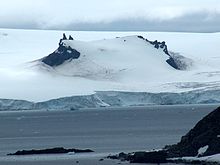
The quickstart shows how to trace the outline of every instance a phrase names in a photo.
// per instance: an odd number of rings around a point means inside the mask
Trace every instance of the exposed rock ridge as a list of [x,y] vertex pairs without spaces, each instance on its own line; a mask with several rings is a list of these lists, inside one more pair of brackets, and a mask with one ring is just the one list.
[[[174,157],[193,156],[207,156],[220,153],[220,107],[216,109],[201,120],[197,123],[195,127],[189,131],[186,135],[182,137],[181,141],[178,144],[167,147],[168,149],[168,153],[170,157]],[[199,155],[199,149],[206,146],[207,146],[207,150],[201,155]]]
[[153,45],[154,47],[154,48],[158,49],[162,49],[165,54],[169,56],[169,60],[168,58],[166,61],[169,65],[175,69],[180,70],[186,70],[190,68],[193,64],[193,61],[190,59],[183,56],[178,53],[173,53],[175,52],[168,51],[168,46],[167,46],[165,41],[160,42],[156,40],[155,41],[151,41],[147,39],[146,39],[142,36],[136,36],[139,38]]
[[[42,62],[52,67],[60,65],[64,63],[65,61],[74,59],[78,59],[80,56],[80,52],[78,52],[78,51],[74,49],[69,46],[65,46],[63,42],[65,40],[67,40],[67,38],[64,32],[62,40],[61,38],[59,44],[59,46],[57,50],[45,57],[41,60]],[[69,40],[73,40],[72,36],[70,34],[69,39]]]

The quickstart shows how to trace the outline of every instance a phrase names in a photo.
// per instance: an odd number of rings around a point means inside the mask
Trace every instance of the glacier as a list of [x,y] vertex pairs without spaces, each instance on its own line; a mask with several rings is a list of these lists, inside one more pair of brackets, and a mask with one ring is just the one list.
[[0,111],[6,111],[29,110],[75,110],[92,108],[115,107],[128,107],[156,105],[164,105],[197,104],[215,104],[220,102],[220,90],[196,90],[194,91],[185,92],[177,93],[169,93],[165,92],[161,93],[134,92],[107,91],[98,91],[91,95],[77,96],[66,97],[55,99],[50,100],[42,102],[32,102],[21,100],[0,99]]

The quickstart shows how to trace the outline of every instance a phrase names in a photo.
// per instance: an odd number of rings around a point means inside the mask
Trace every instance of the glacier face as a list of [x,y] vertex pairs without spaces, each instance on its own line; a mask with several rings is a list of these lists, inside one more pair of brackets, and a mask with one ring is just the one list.
[[32,102],[27,101],[23,100],[19,100],[7,99],[0,99],[0,111],[16,110],[29,110],[33,109],[33,107],[34,103]]
[[114,107],[133,106],[159,105],[165,105],[188,104],[212,104],[220,102],[220,90],[195,90],[193,91],[177,93],[158,93],[136,92],[130,92],[108,91],[98,91],[94,94],[81,96],[76,96],[60,98],[42,102],[30,102],[22,100],[18,100],[0,99],[0,111],[5,111],[28,110],[76,110],[86,108]]

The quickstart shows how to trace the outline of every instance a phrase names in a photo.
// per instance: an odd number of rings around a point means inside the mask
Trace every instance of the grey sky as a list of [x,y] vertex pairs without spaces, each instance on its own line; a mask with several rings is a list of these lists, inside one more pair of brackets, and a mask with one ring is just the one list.
[[101,0],[5,0],[1,0],[0,3],[1,8],[0,13],[0,27],[5,28],[26,28],[43,29],[88,30],[135,30],[168,31],[193,31],[203,31],[205,32],[220,31],[220,0],[107,0],[109,1]]

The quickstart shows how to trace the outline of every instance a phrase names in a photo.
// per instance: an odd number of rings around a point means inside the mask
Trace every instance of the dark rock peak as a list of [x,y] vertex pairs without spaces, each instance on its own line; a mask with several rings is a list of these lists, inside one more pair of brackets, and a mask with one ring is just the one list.
[[174,68],[178,70],[182,70],[181,69],[177,64],[174,59],[175,58],[171,58],[171,57],[165,61],[167,62],[167,63]]
[[167,156],[166,152],[162,151],[154,151],[150,152],[135,152],[133,156],[130,161],[132,163],[159,163],[157,164],[162,163],[167,163]]
[[69,40],[74,40],[72,36],[70,34],[69,36]]
[[169,65],[175,69],[180,70],[186,70],[190,68],[193,64],[193,61],[190,59],[183,56],[178,53],[176,53],[169,51],[168,50],[167,46],[165,41],[160,42],[156,40],[154,41],[150,41],[147,39],[146,39],[142,36],[136,36],[139,38],[149,43],[154,46],[154,48],[158,49],[162,49],[165,54],[168,55],[169,58],[166,61]]
[[[140,36],[136,36],[139,38],[145,40],[145,38],[144,37],[139,35]],[[146,38],[146,40],[147,40],[147,39]]]
[[153,41],[148,41],[150,40],[146,39],[142,36],[136,36],[139,38],[146,41],[147,42],[153,45],[154,45],[155,48],[158,49],[160,48],[163,49],[164,52],[168,55],[170,55],[168,51],[167,45],[166,45],[165,41],[159,42],[157,40]]
[[113,159],[118,159],[122,161],[129,161],[131,163],[158,163],[156,164],[163,163],[167,163],[167,155],[166,151],[155,151],[149,152],[142,151],[138,152],[130,153],[127,154],[122,152],[117,155],[110,155],[106,158]]
[[189,131],[186,135],[182,137],[180,142],[178,144],[167,147],[168,149],[168,153],[170,157],[174,157],[193,156],[197,156],[198,154],[198,150],[204,146],[208,146],[208,148],[205,152],[204,154],[198,156],[206,156],[220,153],[220,137],[219,139],[220,131],[220,107],[215,110],[209,114],[197,123],[195,127]]
[[61,40],[67,40],[67,38],[64,32],[63,35],[63,39]]
[[190,68],[194,64],[193,60],[190,59],[183,56],[178,53],[175,53],[170,51],[170,53],[169,51],[170,55],[169,59],[166,60],[167,63],[174,68],[178,70],[186,70]]
[[[62,42],[63,40],[67,40],[67,38],[65,33],[63,33],[63,38],[60,39],[59,45],[60,45],[64,44]],[[69,39],[68,40],[74,40],[72,36],[70,35],[69,34]]]
[[[62,41],[67,40],[67,38],[65,34],[66,33],[63,33],[63,37],[59,42],[59,46],[57,50],[45,57],[41,60],[44,63],[52,67],[60,65],[64,63],[65,61],[74,59],[78,59],[80,56],[80,52],[78,52],[78,51],[74,49],[69,46],[66,46],[64,42]],[[69,36],[69,40],[73,40],[73,38],[70,34]]]
[[80,52],[76,51],[78,50],[73,49],[69,46],[70,47],[63,46],[63,44],[60,44],[58,49],[49,55],[43,58],[42,61],[44,63],[52,67],[60,65],[64,63],[65,61],[74,59],[78,59],[80,56]]

